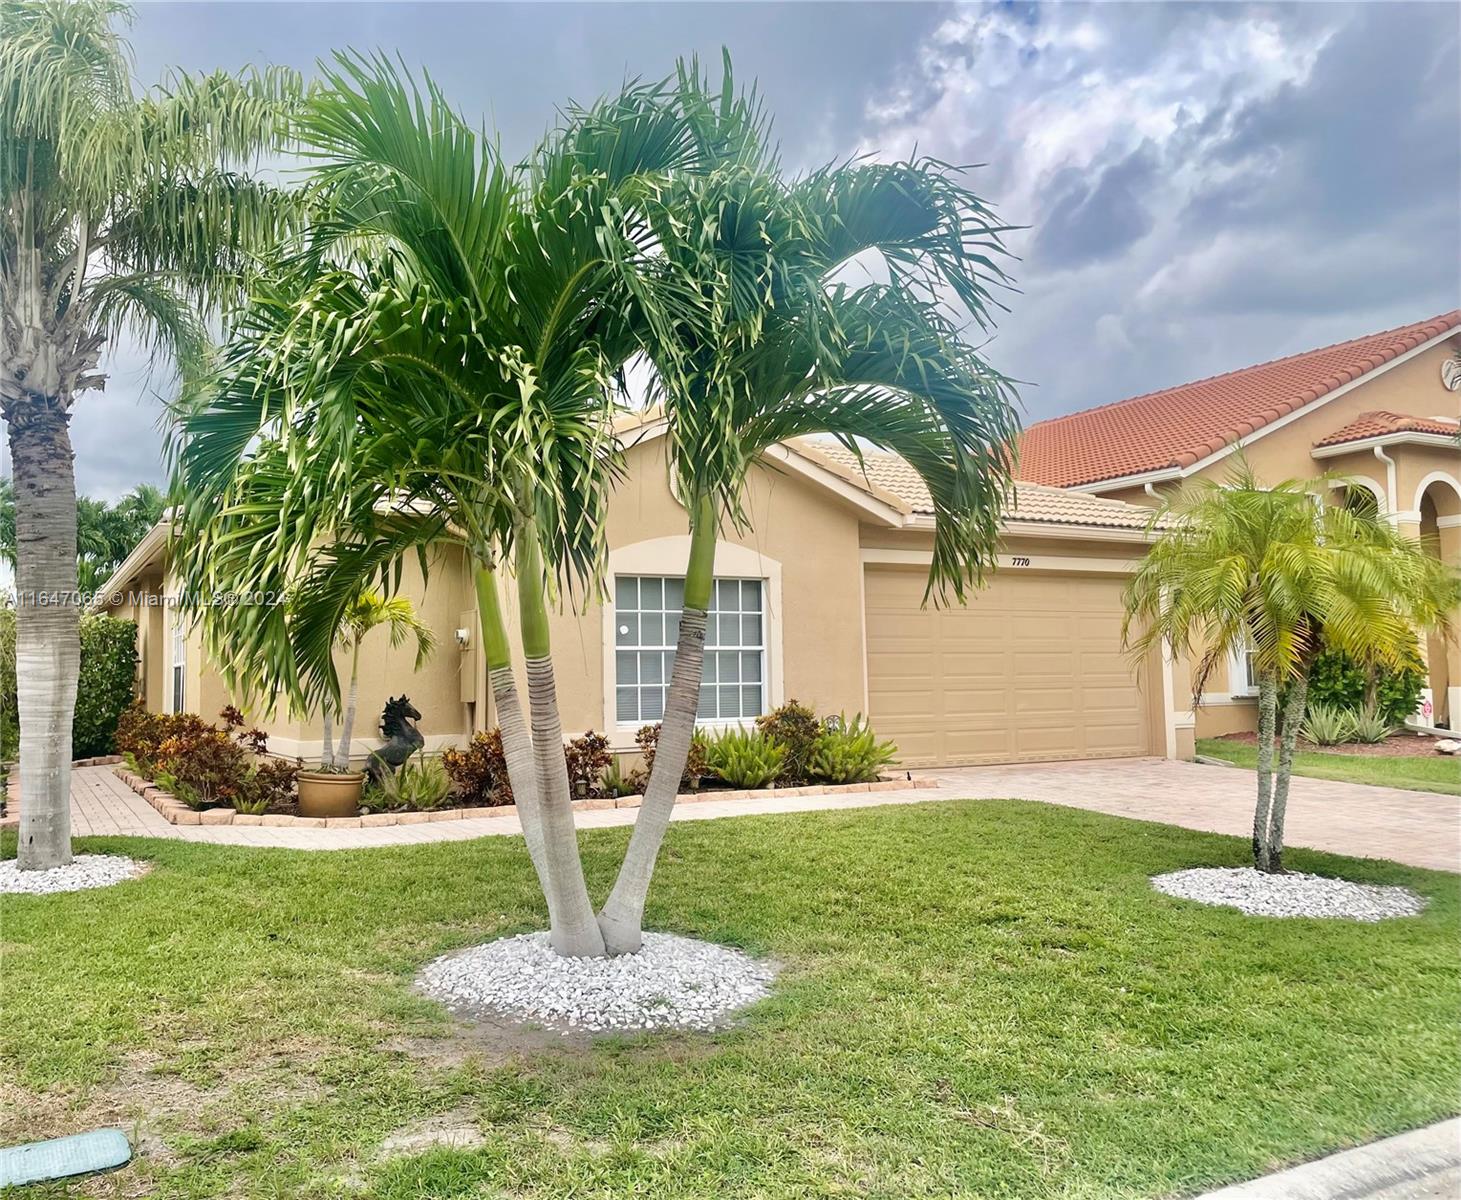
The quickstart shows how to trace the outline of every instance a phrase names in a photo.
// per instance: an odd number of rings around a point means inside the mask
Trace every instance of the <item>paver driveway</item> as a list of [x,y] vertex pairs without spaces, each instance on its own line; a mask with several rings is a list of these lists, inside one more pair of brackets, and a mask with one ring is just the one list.
[[[853,808],[965,798],[1021,798],[1246,837],[1251,831],[1254,783],[1252,771],[1154,759],[1124,759],[928,771],[941,787],[897,792],[816,796],[795,794],[734,801],[704,801],[677,809],[676,820],[711,819],[751,814]],[[1386,858],[1422,867],[1461,871],[1461,800],[1442,795],[1294,777],[1287,821],[1287,843],[1357,856]],[[516,820],[510,816],[369,829],[316,830],[277,827],[173,826],[133,793],[106,767],[87,767],[73,771],[73,830],[78,836],[115,834],[174,838],[192,841],[302,849],[362,848],[520,833]],[[638,810],[616,809],[576,813],[580,828],[631,824]]]
[[[1256,784],[1253,770],[1155,759],[1125,759],[1048,764],[936,770],[943,788],[922,796],[1018,797],[1220,833],[1251,836]],[[1454,871],[1461,870],[1461,799],[1450,796],[1293,776],[1286,820],[1286,844],[1363,857],[1385,858],[1417,866]]]

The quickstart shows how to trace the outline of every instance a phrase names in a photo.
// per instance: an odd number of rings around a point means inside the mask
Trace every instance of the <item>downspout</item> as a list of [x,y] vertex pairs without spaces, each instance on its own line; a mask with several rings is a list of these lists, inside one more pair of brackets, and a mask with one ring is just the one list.
[[1397,504],[1397,467],[1395,462],[1385,451],[1382,445],[1373,446],[1373,452],[1376,458],[1386,465],[1387,511],[1386,515],[1388,521],[1393,527],[1398,526],[1398,518],[1399,510]]

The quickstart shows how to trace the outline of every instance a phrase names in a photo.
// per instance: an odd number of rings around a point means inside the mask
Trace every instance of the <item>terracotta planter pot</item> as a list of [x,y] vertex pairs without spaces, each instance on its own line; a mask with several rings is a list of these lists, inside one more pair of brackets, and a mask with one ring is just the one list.
[[298,796],[298,815],[306,817],[337,817],[357,815],[361,804],[365,775],[359,772],[346,774],[309,771],[302,771],[297,774]]

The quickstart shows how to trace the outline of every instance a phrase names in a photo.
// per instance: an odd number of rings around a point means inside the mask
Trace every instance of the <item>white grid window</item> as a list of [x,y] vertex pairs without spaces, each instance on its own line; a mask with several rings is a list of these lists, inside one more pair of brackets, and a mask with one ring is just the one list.
[[174,613],[171,641],[172,699],[172,712],[179,713],[185,711],[186,691],[186,630],[179,614]]
[[[622,725],[662,721],[683,604],[683,579],[678,577],[620,576],[616,578],[615,638],[616,644],[616,721]],[[719,579],[714,582],[711,606],[707,619],[706,645],[698,721],[721,721],[751,718],[765,710],[765,628],[762,580],[754,579]]]

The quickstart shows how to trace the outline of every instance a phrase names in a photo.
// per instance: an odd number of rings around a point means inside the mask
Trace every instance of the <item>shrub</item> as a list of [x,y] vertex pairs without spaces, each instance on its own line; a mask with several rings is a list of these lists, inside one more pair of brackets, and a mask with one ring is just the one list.
[[[641,726],[634,740],[643,760],[643,768],[632,771],[627,777],[631,794],[643,791],[652,772],[662,727],[660,723]],[[680,791],[696,790],[700,780],[711,771],[707,757],[708,740],[705,731],[696,729],[693,733],[684,769],[678,786]]]
[[97,757],[114,753],[114,736],[119,718],[134,699],[138,664],[136,625],[132,622],[104,615],[93,614],[80,618],[80,661],[77,698],[73,722],[73,754],[78,758]]
[[1345,654],[1330,649],[1319,656],[1310,671],[1308,700],[1311,705],[1321,704],[1356,713],[1372,703],[1382,717],[1393,725],[1401,725],[1413,715],[1418,704],[1425,677],[1424,668],[1417,651],[1410,662],[1400,669],[1376,668],[1372,672]]
[[660,723],[643,725],[636,733],[635,741],[643,761],[643,769],[646,776],[652,773],[653,765],[657,751],[657,746],[662,727]]
[[443,767],[463,803],[472,806],[497,806],[511,804],[513,800],[500,730],[495,728],[489,731],[475,733],[466,749],[447,749],[440,759]]
[[[447,749],[441,757],[441,763],[459,797],[464,804],[475,806],[498,806],[514,803],[500,730],[475,733],[466,749]],[[591,730],[565,744],[564,752],[570,783],[587,779],[589,795],[604,795],[601,777],[612,761],[608,740],[604,735]]]
[[1380,716],[1393,725],[1398,726],[1413,718],[1419,705],[1426,676],[1417,652],[1412,663],[1399,670],[1381,671],[1376,681],[1374,702]]
[[602,796],[601,777],[612,761],[608,737],[591,730],[569,741],[565,747],[566,764],[571,787],[575,788],[580,781],[584,782],[590,796]]
[[1356,718],[1353,712],[1330,704],[1319,703],[1310,705],[1301,729],[1302,736],[1311,743],[1324,746],[1341,744],[1352,740],[1356,731]]
[[394,774],[386,773],[381,781],[367,789],[364,799],[365,806],[374,810],[395,810],[428,811],[442,807],[452,792],[453,781],[441,760],[424,758],[419,755],[405,762]]
[[687,757],[686,765],[682,778],[682,785],[687,784],[692,790],[698,789],[699,781],[709,772],[708,755],[708,737],[705,731],[697,729],[693,733]]
[[607,796],[616,798],[635,793],[632,784],[634,772],[627,775],[623,772],[621,763],[617,757],[611,757],[611,761],[604,770],[602,776],[602,787]]
[[[97,757],[121,751],[114,738],[119,720],[134,698],[137,672],[136,628],[135,623],[104,615],[87,615],[80,619],[80,656],[77,697],[72,730],[74,757],[81,758]],[[16,675],[15,611],[5,606],[0,609],[0,757],[13,757],[18,751],[18,717]]]
[[871,727],[864,722],[862,715],[858,714],[850,723],[843,717],[828,720],[812,751],[808,769],[813,778],[837,784],[871,782],[878,779],[882,768],[892,762],[896,755],[896,746],[891,742],[878,742]]
[[759,730],[729,728],[707,742],[707,756],[710,768],[721,779],[737,788],[763,788],[775,780],[784,772],[787,750],[783,744]]
[[811,709],[792,699],[770,712],[756,718],[756,727],[764,735],[777,741],[785,748],[786,754],[783,768],[777,782],[788,786],[805,783],[810,776],[810,763],[816,745],[824,730],[824,726]]
[[1395,730],[1396,726],[1388,720],[1378,706],[1369,706],[1353,714],[1354,738],[1358,742],[1369,744],[1383,743]]
[[194,713],[154,713],[147,710],[139,700],[123,712],[119,718],[114,740],[117,748],[140,773],[152,779],[161,762],[161,746],[170,739],[199,737],[212,727]]
[[222,711],[224,726],[221,730],[192,713],[150,713],[136,703],[123,712],[117,727],[117,743],[132,768],[150,777],[195,810],[228,804],[240,812],[259,813],[282,806],[292,798],[297,768],[283,760],[267,757],[267,737],[261,730],[246,728],[242,714],[230,706]]

